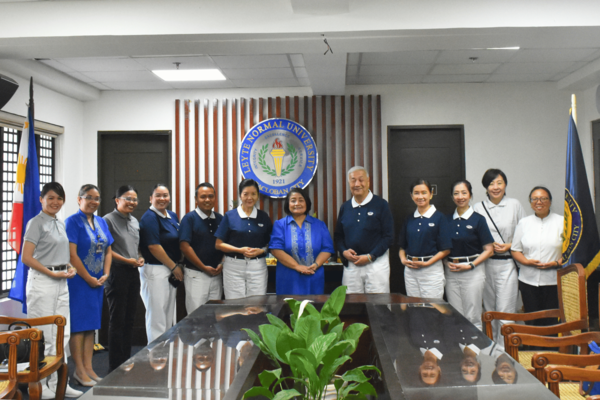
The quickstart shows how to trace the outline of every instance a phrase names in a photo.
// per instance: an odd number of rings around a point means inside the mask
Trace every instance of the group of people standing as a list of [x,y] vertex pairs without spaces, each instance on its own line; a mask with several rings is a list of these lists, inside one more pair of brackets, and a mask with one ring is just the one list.
[[[213,211],[217,195],[211,183],[201,183],[195,191],[196,208],[181,219],[169,209],[170,193],[166,184],[156,184],[149,198],[150,206],[139,222],[132,215],[139,202],[137,189],[128,185],[118,188],[114,196],[115,210],[101,218],[94,215],[100,204],[100,190],[94,185],[82,185],[77,197],[79,211],[62,222],[55,217],[65,202],[64,188],[56,182],[46,184],[41,193],[42,212],[30,221],[25,234],[22,261],[32,269],[27,284],[27,306],[31,317],[60,314],[68,317],[65,337],[76,365],[74,377],[81,385],[90,386],[101,380],[92,368],[94,331],[100,328],[103,293],[109,305],[109,367],[111,371],[130,358],[132,328],[138,293],[142,296],[146,311],[146,330],[149,344],[174,325],[176,287],[183,281],[186,289],[186,309],[190,313],[209,300],[242,298],[266,293],[268,275],[265,257],[270,251],[276,259],[276,294],[322,294],[324,290],[324,263],[338,251],[345,266],[342,283],[348,287],[348,293],[389,293],[389,248],[394,242],[394,221],[387,201],[371,193],[369,175],[364,167],[350,168],[347,175],[352,198],[341,205],[333,239],[325,223],[310,215],[311,203],[307,189],[295,188],[288,193],[284,205],[285,217],[272,223],[268,214],[256,208],[260,188],[255,180],[245,179],[239,185],[240,206],[222,215]],[[506,197],[507,177],[501,170],[489,169],[481,180],[489,198],[471,206],[472,188],[467,180],[456,181],[451,190],[457,211],[445,217],[431,202],[433,195],[431,186],[426,180],[417,180],[410,186],[410,195],[417,208],[406,220],[398,237],[399,254],[404,270],[407,296],[442,298],[445,292],[451,304],[481,330],[482,303],[486,310],[515,312],[519,287],[527,312],[558,306],[555,270],[561,266],[562,217],[550,212],[552,196],[546,187],[534,187],[529,198],[534,214],[528,217],[519,201]],[[52,353],[57,334],[54,328],[45,328],[46,352]],[[43,390],[54,391],[57,383],[54,376]],[[67,386],[67,397],[75,397],[82,393]],[[495,338],[499,338],[499,325],[495,327]],[[517,264],[523,268],[517,275]]]

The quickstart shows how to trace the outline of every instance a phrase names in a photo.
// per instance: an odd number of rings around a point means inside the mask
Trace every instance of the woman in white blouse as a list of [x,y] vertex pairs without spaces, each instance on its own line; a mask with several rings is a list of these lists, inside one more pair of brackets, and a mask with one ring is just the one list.
[[[550,212],[552,196],[549,190],[545,187],[537,186],[531,192],[529,198],[531,206],[535,214],[522,219],[516,228],[511,249],[512,256],[521,266],[519,276],[519,286],[522,296],[525,312],[532,312],[558,308],[559,303],[557,289],[557,269],[561,267],[564,220],[563,216]],[[534,321],[534,324],[542,326],[556,324],[556,319],[542,319]]]

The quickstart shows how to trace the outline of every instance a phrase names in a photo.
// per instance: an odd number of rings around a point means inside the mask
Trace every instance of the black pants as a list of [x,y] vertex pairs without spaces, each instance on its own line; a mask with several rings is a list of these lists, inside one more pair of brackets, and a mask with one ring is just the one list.
[[[533,286],[520,281],[519,282],[519,288],[523,299],[524,309],[526,313],[552,309],[558,309],[559,305],[558,296],[557,285],[541,286]],[[527,321],[527,325],[541,326],[545,326],[558,324],[559,320],[556,318],[545,318],[532,321]]]
[[109,372],[114,370],[131,357],[132,329],[140,291],[140,280],[138,268],[113,264],[108,278],[105,285],[105,293],[109,308],[109,327],[108,331],[109,349]]

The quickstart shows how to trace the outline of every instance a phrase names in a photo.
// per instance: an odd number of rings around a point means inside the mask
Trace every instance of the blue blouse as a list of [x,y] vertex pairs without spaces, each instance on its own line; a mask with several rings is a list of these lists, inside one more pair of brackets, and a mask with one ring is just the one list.
[[255,208],[256,213],[253,212],[250,217],[240,215],[240,206],[238,208],[227,212],[224,216],[215,234],[216,237],[220,239],[225,243],[239,248],[243,247],[260,248],[266,247],[269,243],[273,226],[270,217],[263,211]]
[[77,245],[77,254],[92,277],[100,278],[103,274],[105,253],[108,246],[112,244],[114,240],[105,221],[100,217],[93,215],[95,231],[91,228],[87,221],[87,217],[80,209],[78,212],[72,215],[65,220],[66,230],[69,242]]
[[469,210],[461,217],[454,213],[447,216],[448,221],[450,228],[452,244],[452,249],[449,257],[460,257],[471,256],[479,254],[483,251],[483,246],[494,242],[485,218],[470,208],[471,212],[469,216]]
[[150,245],[161,245],[170,259],[175,262],[179,262],[181,258],[181,252],[179,246],[179,221],[178,216],[173,211],[166,210],[171,218],[161,217],[151,209],[148,209],[141,218],[140,223],[140,251],[145,260],[149,264],[163,264],[153,256],[148,247]]
[[447,250],[452,248],[452,242],[450,238],[449,227],[447,217],[433,207],[433,213],[430,208],[424,217],[420,215],[415,217],[416,212],[408,216],[400,234],[399,241],[400,247],[405,250],[407,255],[418,257],[423,257],[432,256],[441,251]]

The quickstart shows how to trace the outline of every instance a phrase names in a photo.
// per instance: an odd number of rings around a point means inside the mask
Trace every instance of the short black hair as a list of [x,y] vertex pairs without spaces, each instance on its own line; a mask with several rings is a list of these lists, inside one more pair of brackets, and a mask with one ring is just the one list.
[[482,184],[485,189],[486,189],[490,186],[491,182],[495,180],[498,176],[502,177],[506,185],[508,184],[507,178],[505,173],[502,170],[498,169],[492,168],[487,170],[484,174],[482,178]]
[[551,201],[552,201],[552,197],[551,193],[548,188],[547,188],[543,186],[535,186],[530,192],[529,197],[530,203],[531,201],[531,197],[533,192],[537,190],[542,190],[546,191],[550,200]]
[[202,187],[204,187],[212,189],[216,196],[216,192],[214,187],[211,183],[205,182],[203,183],[201,183],[196,187],[195,192],[195,196],[193,197],[197,198],[199,189]]
[[453,196],[456,186],[463,184],[466,186],[469,193],[472,198],[472,187],[471,183],[467,180],[456,180],[452,185],[451,193]]
[[46,194],[50,191],[54,191],[58,196],[63,198],[63,200],[66,200],[65,192],[63,187],[60,183],[56,182],[49,182],[44,185],[40,193],[40,198],[44,198]]
[[305,215],[308,215],[312,207],[312,203],[309,197],[307,189],[298,188],[300,187],[295,187],[290,190],[287,195],[284,201],[284,211],[287,215],[291,215],[291,212],[289,206],[290,199],[293,193],[298,193],[304,198],[306,205]]
[[83,185],[82,185],[79,191],[79,197],[81,197],[85,196],[88,191],[95,189],[100,195],[100,191],[99,189],[96,185],[90,184],[85,184]]
[[170,195],[170,192],[169,187],[165,184],[161,183],[157,183],[152,189],[150,196],[153,196],[154,193],[157,188],[161,187],[165,187],[169,192]]
[[255,187],[258,193],[260,193],[260,190],[258,184],[255,180],[251,179],[245,179],[240,182],[238,189],[238,192],[241,197],[242,192],[246,187],[250,187],[251,186]]
[[410,189],[410,193],[412,193],[414,188],[415,187],[419,185],[426,185],[430,193],[432,193],[432,187],[430,183],[427,180],[423,179],[417,179],[411,183]]
[[138,191],[131,185],[122,185],[124,186],[120,186],[116,191],[115,195],[115,199],[118,198],[119,198],[124,194],[129,191],[134,191],[137,195],[138,193]]

